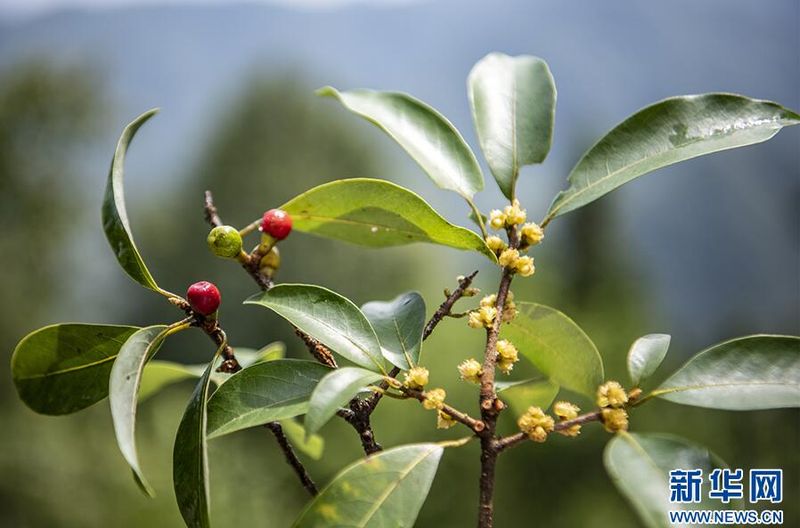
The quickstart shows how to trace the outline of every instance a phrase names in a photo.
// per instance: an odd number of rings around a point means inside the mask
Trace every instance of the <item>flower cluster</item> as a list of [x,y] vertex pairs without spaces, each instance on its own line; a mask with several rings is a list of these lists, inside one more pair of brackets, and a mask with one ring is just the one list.
[[422,389],[429,381],[429,371],[423,367],[416,366],[408,370],[405,374],[405,380],[404,385],[408,388],[418,390]]
[[599,387],[597,393],[597,403],[601,410],[601,418],[605,428],[608,432],[612,432],[624,431],[628,429],[628,415],[624,407],[627,403],[629,399],[627,394],[623,387],[616,381],[609,381]]
[[509,374],[512,370],[515,363],[519,360],[518,356],[518,352],[515,346],[509,340],[501,340],[496,343],[497,355],[497,368],[505,374]]
[[598,388],[596,401],[598,406],[602,408],[608,407],[617,408],[623,407],[628,401],[628,397],[623,387],[617,381],[608,381]]
[[461,379],[468,382],[478,384],[480,383],[480,377],[482,373],[482,365],[476,360],[471,358],[464,361],[457,366]]
[[[491,328],[497,315],[496,302],[496,294],[491,294],[481,299],[479,309],[469,313],[468,321],[468,325],[473,328]],[[512,321],[518,313],[514,299],[514,294],[510,290],[507,294],[506,299],[501,317],[501,321],[506,323]]]
[[547,415],[538,407],[530,407],[518,420],[518,425],[521,431],[528,435],[531,440],[540,443],[544,442],[547,438],[548,434],[554,430],[554,420],[551,416]]
[[506,248],[498,257],[498,263],[505,268],[513,271],[521,276],[526,277],[533,275],[535,271],[534,261],[533,257],[527,256],[521,256],[519,250],[510,248]]
[[437,413],[437,429],[448,429],[456,424],[456,420],[446,413],[440,410]]
[[477,310],[469,312],[468,321],[468,325],[473,328],[491,328],[497,315],[497,311],[495,307],[491,306],[482,306]]
[[424,394],[425,399],[422,403],[424,408],[430,410],[441,410],[444,404],[446,396],[445,389],[437,388],[426,391]]
[[515,199],[511,205],[505,207],[503,211],[497,210],[491,211],[489,223],[492,228],[498,230],[516,230],[518,225],[523,225],[519,230],[519,249],[509,248],[507,244],[500,238],[496,236],[487,237],[486,244],[498,257],[499,265],[524,277],[532,276],[535,271],[534,261],[532,257],[521,255],[518,249],[524,250],[541,242],[544,236],[544,230],[535,223],[525,223],[526,217],[526,211],[520,207],[519,201]]
[[[580,411],[579,407],[572,403],[564,401],[558,401],[553,406],[553,413],[558,417],[561,422],[571,420],[577,417]],[[581,425],[573,425],[559,431],[559,433],[565,436],[574,437],[580,434]]]

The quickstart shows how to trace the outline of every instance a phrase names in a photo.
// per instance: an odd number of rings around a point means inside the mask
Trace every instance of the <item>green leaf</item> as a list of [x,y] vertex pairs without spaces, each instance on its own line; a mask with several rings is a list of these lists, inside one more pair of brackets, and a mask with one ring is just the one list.
[[145,400],[165,388],[171,385],[187,379],[191,379],[199,377],[195,369],[189,366],[175,362],[158,360],[151,360],[145,365],[141,379],[138,394],[138,399],[140,404]]
[[434,444],[415,444],[390,449],[356,462],[338,474],[304,510],[294,524],[295,528],[342,526],[357,528],[412,528],[431,487],[443,450],[442,446]]
[[472,231],[449,223],[427,204],[420,196],[398,185],[379,179],[354,178],[336,181],[317,186],[287,202],[281,208],[292,215],[295,230],[323,237],[336,239],[368,247],[388,247],[419,242],[438,244],[462,250],[479,251],[496,262],[496,257],[488,248],[482,238]]
[[109,398],[111,412],[117,443],[123,456],[133,471],[136,482],[147,495],[154,496],[153,490],[145,478],[139,464],[135,440],[135,426],[139,385],[145,364],[156,352],[164,340],[168,326],[156,325],[143,328],[132,334],[121,348],[112,368],[109,380]]
[[628,370],[632,382],[635,386],[639,386],[655,372],[662,362],[668,350],[670,344],[671,336],[666,334],[648,334],[637,339],[632,345],[629,351],[627,359]]
[[373,301],[365,304],[360,308],[374,328],[382,348],[383,356],[394,365],[402,369],[407,370],[418,363],[422,339],[423,330],[426,323],[426,308],[424,300],[418,292],[407,292],[388,302]]
[[501,335],[512,342],[523,356],[532,362],[538,369],[555,383],[565,388],[593,397],[598,386],[603,382],[604,374],[601,356],[592,341],[575,322],[559,311],[540,304],[520,302],[516,304],[519,310],[518,316],[509,324],[501,326]]
[[[139,403],[170,385],[191,378],[199,378],[204,372],[206,365],[188,365],[169,361],[151,360],[145,365],[139,389]],[[235,354],[241,367],[245,368],[254,364],[283,358],[285,354],[285,345],[279,341],[267,345],[260,350],[256,350],[243,347],[235,347]],[[231,374],[214,371],[211,376],[212,383],[220,385],[230,378]]]
[[128,147],[138,129],[159,110],[153,109],[139,116],[125,128],[119,140],[112,160],[102,208],[102,221],[105,234],[112,249],[121,267],[133,280],[150,289],[163,294],[167,293],[158,286],[146,266],[134,242],[125,205],[123,181],[124,163]]
[[244,429],[301,415],[307,411],[309,400],[314,389],[322,378],[332,370],[330,368],[312,361],[283,359],[256,364],[242,370],[233,375],[215,391],[208,403],[208,437],[213,438]]
[[526,380],[505,382],[496,382],[495,386],[501,400],[510,405],[515,415],[519,416],[525,413],[529,407],[534,406],[546,409],[550,406],[558,394],[560,387],[556,384],[549,380],[535,379],[530,379]]
[[470,202],[475,193],[483,189],[483,175],[474,154],[456,128],[443,116],[431,107],[407,94],[366,90],[340,92],[329,86],[319,89],[317,95],[335,97],[348,109],[376,125],[398,143],[421,167],[439,188],[455,191]]
[[20,399],[31,409],[41,414],[56,415],[69,414],[93,405],[108,395],[108,380],[113,364],[122,345],[139,328],[130,326],[67,323],[44,327],[29,334],[19,342],[13,353],[11,362],[12,376]]
[[369,385],[383,378],[381,374],[355,367],[344,367],[332,371],[321,380],[312,393],[304,423],[307,435],[315,434],[331,418],[335,415],[339,408],[344,407],[356,394]]
[[750,410],[792,407],[800,407],[800,336],[754,335],[735,339],[713,346],[699,353],[665,381],[652,395],[678,403],[703,407],[731,410]]
[[197,384],[188,404],[178,428],[173,449],[173,486],[180,512],[188,528],[210,528],[207,441],[207,418],[206,409],[211,376],[216,360],[224,348],[224,343],[218,350]]
[[[722,461],[706,449],[681,438],[663,434],[636,434],[623,432],[619,434],[607,444],[604,455],[604,461],[607,471],[617,487],[632,505],[644,524],[650,528],[672,528],[667,511],[685,509],[689,505],[677,503],[670,503],[669,471],[676,469],[702,469],[704,477],[716,468],[726,467]],[[703,509],[721,509],[724,505],[718,501],[711,501],[704,495],[702,502],[692,507]],[[736,505],[736,501],[732,501],[730,505]]]
[[500,53],[490,53],[473,67],[468,79],[468,89],[473,119],[482,150],[493,175],[505,196],[512,200],[520,167],[543,162],[551,147],[556,101],[556,91],[554,81],[546,62],[539,58],[525,55],[513,57]]
[[315,460],[320,460],[323,454],[325,442],[323,438],[318,434],[314,434],[306,437],[305,430],[303,426],[293,419],[288,419],[279,421],[283,431],[293,448],[305,454]]
[[589,203],[637,177],[669,165],[706,154],[757,143],[770,139],[783,127],[800,124],[800,115],[772,102],[753,99],[734,94],[713,93],[669,98],[640,110],[613,129],[587,152],[569,174],[570,187],[555,198],[546,217],[545,222]]
[[244,304],[255,304],[271,309],[305,332],[345,358],[360,366],[370,369],[384,371],[380,344],[374,330],[362,312],[351,301],[336,293],[320,286],[297,284],[282,284],[272,288],[267,292],[262,292],[247,299]]

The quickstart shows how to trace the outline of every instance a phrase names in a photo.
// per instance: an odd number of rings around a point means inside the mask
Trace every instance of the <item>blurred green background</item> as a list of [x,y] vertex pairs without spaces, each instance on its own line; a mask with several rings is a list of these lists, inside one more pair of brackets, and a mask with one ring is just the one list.
[[[74,415],[56,418],[35,415],[17,400],[7,367],[15,343],[29,331],[49,323],[68,320],[146,324],[177,319],[174,308],[126,279],[105,246],[98,207],[113,146],[123,125],[147,107],[164,104],[164,112],[145,126],[132,146],[127,181],[130,214],[138,244],[159,283],[176,293],[201,278],[217,283],[223,292],[222,320],[234,345],[254,347],[282,339],[293,357],[304,357],[305,349],[279,317],[239,304],[255,287],[236,265],[211,257],[206,248],[201,193],[211,188],[225,222],[241,226],[313,185],[345,177],[381,177],[414,188],[453,221],[467,226],[466,209],[455,196],[437,189],[381,133],[312,93],[321,84],[408,90],[445,111],[475,146],[463,87],[470,65],[490,50],[541,55],[551,63],[560,93],[554,151],[545,166],[525,170],[519,191],[531,217],[539,218],[579,154],[603,131],[645,103],[678,93],[718,90],[737,91],[800,108],[800,63],[796,46],[800,8],[796,2],[773,2],[769,13],[749,2],[679,2],[644,10],[636,2],[616,2],[600,8],[589,2],[500,2],[495,6],[447,1],[364,5],[339,2],[293,6],[256,5],[47,8],[33,13],[11,3],[0,14],[0,238],[2,308],[0,344],[6,358],[0,365],[0,526],[16,527],[181,526],[171,489],[171,443],[192,383],[176,385],[141,405],[138,432],[144,467],[159,495],[152,501],[139,494],[116,447],[106,402]],[[700,349],[729,337],[761,332],[800,334],[800,167],[796,130],[789,129],[769,143],[665,169],[554,223],[543,246],[536,250],[537,275],[515,286],[516,298],[549,304],[571,315],[599,345],[609,378],[624,380],[627,348],[636,337],[653,331],[673,334],[672,349],[654,384]],[[605,475],[600,455],[609,435],[590,425],[578,439],[554,438],[545,445],[522,445],[500,459],[497,490],[497,525],[573,527],[638,526],[638,521]],[[431,313],[457,275],[480,269],[475,285],[489,292],[496,284],[496,273],[480,256],[421,245],[375,251],[296,233],[282,245],[281,281],[322,284],[360,303],[419,289]],[[740,413],[703,410],[655,401],[632,415],[632,430],[673,432],[710,447],[733,467],[783,467],[787,498],[800,491],[800,415],[796,410]],[[307,499],[267,432],[258,428],[211,442],[212,512],[215,526],[287,526]],[[478,470],[476,445],[447,452],[417,524],[422,527],[474,525]],[[424,362],[459,407],[474,408],[474,389],[457,381],[456,364],[480,352],[481,336],[460,320],[446,320],[424,347]],[[384,446],[459,437],[461,430],[436,431],[434,416],[411,403],[387,400],[373,416],[377,438]],[[347,425],[335,420],[324,429],[325,459],[307,465],[320,484],[362,454],[356,437]],[[183,334],[163,347],[163,358],[198,363],[214,352],[205,336]],[[502,203],[490,176],[479,203],[485,211]],[[785,500],[786,526],[800,523],[800,503]]]

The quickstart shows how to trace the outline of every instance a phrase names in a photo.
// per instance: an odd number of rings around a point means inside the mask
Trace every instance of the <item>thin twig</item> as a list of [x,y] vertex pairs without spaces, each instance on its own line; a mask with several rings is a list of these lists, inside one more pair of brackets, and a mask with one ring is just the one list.
[[[343,409],[337,414],[348,422],[358,433],[363,449],[367,455],[382,450],[381,446],[375,440],[370,421],[371,408],[369,403],[356,397],[351,400],[348,409]],[[261,273],[259,269],[260,260],[263,255],[259,246],[240,261],[243,268],[263,291],[269,291],[273,285],[272,280]],[[295,332],[303,341],[314,358],[321,363],[333,368],[338,367],[331,351],[323,344],[298,328],[294,327]],[[213,226],[222,225],[222,221],[214,204],[212,192],[206,190],[204,196],[204,208],[206,220]]]
[[458,288],[450,294],[447,298],[439,307],[425,326],[423,332],[423,341],[429,336],[445,316],[449,315],[454,304],[464,295],[466,291],[471,285],[478,272],[477,270],[468,275],[460,279]]
[[[569,420],[562,421],[554,425],[554,431],[561,431],[576,425],[580,425],[601,420],[601,411],[593,411]],[[528,439],[528,435],[522,432],[521,432],[499,439],[497,443],[498,453],[506,449],[517,445]]]
[[[468,427],[474,432],[478,434],[485,430],[485,424],[481,421],[473,418],[467,414],[454,408],[447,404],[443,404],[441,411],[448,415],[458,422]],[[423,403],[426,399],[424,392],[414,389],[403,388],[402,391],[406,395],[416,399]]]
[[[459,279],[459,286],[451,293],[447,297],[443,303],[439,306],[423,329],[422,340],[426,340],[431,334],[436,327],[450,312],[453,306],[459,299],[465,295],[466,291],[471,285],[478,272],[478,269],[469,275]],[[376,391],[369,399],[369,412],[372,413],[380,401],[383,396],[383,390],[389,387],[385,381],[379,384],[380,391]],[[398,367],[394,367],[389,373],[389,377],[396,377],[402,370]]]
[[221,365],[217,368],[218,372],[234,373],[240,371],[241,367],[236,359],[234,349],[225,341],[224,332],[220,326],[217,317],[205,316],[194,311],[185,299],[178,297],[176,298],[169,298],[170,302],[183,311],[191,318],[191,325],[200,328],[215,344],[218,348],[223,347],[222,353],[223,361]]
[[282,451],[287,462],[295,472],[306,490],[314,497],[318,494],[318,488],[297,456],[287,438],[279,422],[270,422],[265,425],[274,435]]

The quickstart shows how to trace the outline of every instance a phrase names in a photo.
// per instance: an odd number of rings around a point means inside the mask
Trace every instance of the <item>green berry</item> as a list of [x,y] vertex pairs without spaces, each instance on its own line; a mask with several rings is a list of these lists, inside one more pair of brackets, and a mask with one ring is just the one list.
[[224,258],[235,258],[241,253],[243,245],[242,239],[238,230],[231,226],[218,226],[211,230],[207,238],[209,248],[216,256]]

